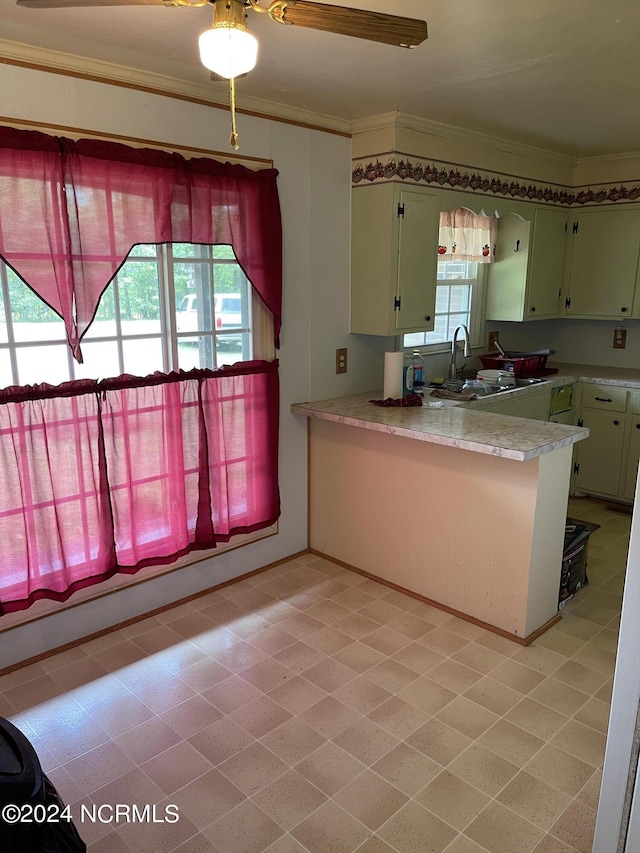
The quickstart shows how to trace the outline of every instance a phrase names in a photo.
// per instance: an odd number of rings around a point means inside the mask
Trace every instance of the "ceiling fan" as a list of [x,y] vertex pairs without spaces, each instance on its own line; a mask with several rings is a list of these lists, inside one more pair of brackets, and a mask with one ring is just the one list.
[[[301,0],[266,0],[266,5],[261,5],[261,0],[17,0],[17,4],[29,8],[41,9],[67,7],[125,6],[148,5],[198,8],[213,5],[213,24],[199,38],[200,58],[204,66],[210,69],[212,80],[231,79],[232,118],[235,116],[235,94],[234,79],[245,75],[256,66],[258,42],[248,31],[245,19],[249,10],[267,14],[275,22],[354,37],[399,47],[412,48],[427,39],[427,25],[425,21],[376,12]],[[234,119],[231,145],[237,148]]]

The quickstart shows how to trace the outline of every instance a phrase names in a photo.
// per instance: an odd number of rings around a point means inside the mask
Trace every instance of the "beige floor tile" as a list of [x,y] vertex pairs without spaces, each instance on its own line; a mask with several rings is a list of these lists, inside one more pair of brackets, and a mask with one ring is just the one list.
[[243,728],[228,717],[224,717],[189,737],[188,742],[209,761],[214,765],[218,765],[236,753],[252,744],[255,739]]
[[493,712],[499,715],[503,715],[519,702],[522,700],[522,693],[496,681],[490,677],[484,677],[464,693],[465,697]]
[[391,656],[409,644],[412,641],[407,637],[385,626],[376,630],[362,638],[362,642],[369,646],[386,655]]
[[404,665],[396,660],[387,658],[383,661],[375,665],[367,671],[366,678],[388,691],[394,693],[398,692],[410,684],[418,678],[418,673]]
[[551,677],[567,685],[590,695],[595,694],[607,680],[607,675],[581,663],[570,660],[563,664],[559,669],[555,671]]
[[350,587],[332,596],[332,600],[348,609],[356,611],[377,599],[369,595],[363,590],[356,588]]
[[133,694],[118,699],[114,702],[103,706],[91,714],[95,722],[111,737],[118,735],[153,717],[154,713],[147,705]]
[[397,607],[386,599],[377,599],[377,600],[365,606],[358,611],[361,615],[371,619],[382,625],[386,625],[391,622],[401,620],[405,615],[406,611]]
[[171,795],[170,800],[178,806],[181,821],[185,816],[199,829],[206,827],[243,801],[244,794],[218,771],[214,769],[195,780]]
[[408,801],[408,797],[395,787],[391,785],[376,773],[367,770],[341,789],[333,798],[343,809],[374,832]]
[[446,849],[445,853],[487,853],[486,848],[481,847],[470,839],[463,835],[458,835],[450,845]]
[[417,642],[412,642],[395,653],[392,658],[412,670],[421,675],[426,673],[438,664],[443,662],[446,658],[439,653]]
[[399,698],[415,706],[422,711],[431,714],[436,714],[457,697],[456,693],[430,679],[428,676],[421,676],[397,694]]
[[[324,654],[331,655],[353,642],[357,637],[348,636],[333,625],[324,628],[306,638],[307,642],[317,650],[323,652]],[[349,624],[354,617],[350,616],[348,618]]]
[[272,730],[261,738],[261,743],[287,764],[291,766],[297,763],[314,751],[326,741],[324,737],[297,717],[292,717],[280,726]]
[[425,635],[434,629],[435,625],[427,621],[412,613],[407,612],[403,612],[401,616],[395,618],[388,622],[387,626],[391,629],[413,640],[416,640]]
[[519,768],[510,762],[478,744],[474,743],[451,763],[448,770],[490,796],[495,796],[518,772]]
[[594,772],[592,766],[554,746],[547,744],[538,752],[524,768],[528,773],[557,789],[571,796],[575,796]]
[[511,660],[529,667],[545,675],[549,675],[557,670],[561,665],[565,663],[565,656],[553,651],[538,645],[533,644],[517,652]]
[[559,838],[580,853],[591,853],[595,826],[596,813],[585,804],[574,800],[551,828],[551,834]]
[[205,835],[210,836],[216,847],[222,853],[236,853],[241,850],[245,853],[262,853],[269,845],[283,834],[282,829],[252,801],[245,801],[219,819],[204,831]]
[[492,853],[513,853],[517,851],[530,850],[542,836],[542,831],[497,802],[492,802],[466,829],[464,833]]
[[528,694],[546,677],[541,673],[536,671],[515,661],[516,660],[512,658],[499,666],[491,672],[491,678],[496,681],[506,686],[523,694]]
[[252,799],[269,817],[285,830],[289,830],[305,818],[326,801],[327,796],[295,770],[289,770],[256,793]]
[[[263,660],[268,656],[266,652],[258,648],[254,645],[243,640],[239,640],[238,642],[224,649],[217,650],[212,656],[218,663],[234,673],[237,673]],[[214,683],[219,683],[220,678]]]
[[397,853],[388,844],[376,835],[373,835],[359,847],[357,849],[356,853]]
[[199,752],[187,742],[183,741],[168,749],[141,765],[148,777],[167,795],[172,793],[212,769],[211,763]]
[[344,666],[335,659],[327,658],[327,659],[311,667],[305,671],[305,678],[315,684],[323,690],[329,693],[333,691],[354,678],[354,672],[349,667]]
[[224,715],[202,695],[195,694],[183,702],[171,707],[159,716],[182,738],[187,738],[198,732],[220,719]]
[[392,696],[368,714],[368,718],[397,737],[403,739],[414,731],[427,720],[430,715],[426,712],[415,707],[396,696]]
[[228,715],[229,719],[246,729],[254,738],[259,738],[289,719],[292,715],[280,705],[267,696],[262,696],[237,709]]
[[352,640],[361,640],[375,631],[380,627],[379,623],[362,615],[359,613],[351,613],[343,618],[338,620],[331,625],[330,628],[348,637]]
[[429,678],[447,688],[457,693],[462,693],[474,684],[482,679],[482,674],[454,660],[449,659],[434,667],[429,673]]
[[533,757],[546,742],[506,720],[500,719],[477,739],[478,743],[520,767]]
[[567,716],[527,696],[525,697],[505,715],[505,719],[545,741],[549,740],[568,720]]
[[95,660],[89,656],[85,656],[78,660],[61,667],[53,669],[50,673],[55,682],[65,691],[73,690],[73,688],[88,682],[97,681],[108,674],[107,670]]
[[319,701],[327,696],[326,692],[301,676],[295,676],[270,692],[268,696],[292,714],[297,714]]
[[295,673],[300,674],[310,667],[324,659],[324,653],[319,649],[313,647],[303,641],[297,641],[273,655],[274,659]]
[[[608,677],[612,676],[615,670],[616,652],[604,649],[596,645],[594,640],[588,642],[574,654],[572,659],[578,663],[582,663],[602,673]],[[607,633],[613,633],[608,630]]]
[[442,853],[455,836],[456,832],[433,814],[414,801],[410,801],[378,830],[378,835],[400,853]]
[[86,793],[90,794],[105,784],[125,774],[134,768],[134,762],[114,742],[110,741],[99,746],[68,762],[65,767],[72,778]]
[[218,683],[201,694],[202,698],[211,703],[223,713],[227,714],[260,696],[261,692],[239,676],[235,675]]
[[314,785],[329,796],[333,795],[354,778],[364,771],[366,766],[332,742],[327,742],[293,768]]
[[520,647],[511,640],[486,630],[483,634],[478,637],[475,641],[489,649],[509,657],[517,653]]
[[409,796],[413,796],[426,784],[440,773],[442,766],[424,754],[405,743],[400,743],[371,766],[373,770],[397,788]]
[[527,820],[544,830],[548,830],[554,821],[558,819],[571,800],[571,798],[524,771],[520,771],[496,797],[498,801]]
[[499,720],[499,716],[463,696],[458,696],[436,715],[438,719],[470,738],[474,740]]
[[486,675],[506,660],[505,655],[491,649],[477,642],[471,642],[465,646],[453,655],[452,659],[474,670]]
[[566,657],[570,657],[574,654],[584,645],[586,641],[572,636],[560,630],[556,627],[553,627],[535,641],[534,645],[545,648]]
[[152,718],[114,738],[114,743],[133,761],[140,764],[179,742],[181,738],[166,722],[159,717]]
[[258,689],[264,692],[268,692],[281,684],[289,678],[293,677],[293,673],[287,668],[273,658],[268,658],[240,672],[241,677]]
[[298,714],[300,718],[326,738],[332,738],[360,719],[359,715],[352,709],[332,696],[328,696]]
[[550,742],[552,744],[596,768],[601,766],[604,758],[606,735],[591,728],[574,719],[569,721],[555,735]]
[[287,765],[279,759],[276,755],[259,743],[255,743],[236,753],[218,766],[220,771],[238,788],[248,796],[253,794],[265,785],[271,782],[288,769]]
[[599,691],[594,694],[595,698],[599,699],[606,702],[610,704],[612,695],[613,683],[613,679],[609,678],[605,683]]
[[394,747],[399,742],[397,738],[368,719],[361,718],[332,739],[339,746],[364,764],[371,765]]
[[391,697],[392,693],[370,679],[371,670],[364,676],[358,676],[332,692],[334,697],[361,715],[366,715]]
[[[279,648],[272,647],[269,652],[273,654],[292,644],[292,640],[301,640],[321,629],[332,621],[327,619],[324,620],[312,615],[323,605],[316,605],[307,612],[300,612],[279,623],[277,628],[271,627],[270,632],[277,632],[282,635],[282,639],[288,636],[288,641],[281,644]],[[249,638],[253,644],[266,651],[269,647],[259,642],[260,635],[254,635]],[[339,608],[346,613],[347,611],[343,608]]]
[[575,853],[575,848],[570,848],[557,838],[548,834],[547,833],[535,847],[532,853]]
[[444,770],[434,779],[415,797],[416,801],[447,823],[460,831],[464,829],[485,807],[490,801],[489,797],[448,771]]
[[348,667],[357,673],[361,674],[382,661],[386,660],[385,656],[371,647],[359,642],[354,642],[338,651],[332,657],[343,665]]
[[594,811],[597,811],[602,779],[602,770],[595,770],[593,775],[585,784],[576,796],[576,799],[585,804]]
[[451,761],[468,747],[473,742],[470,738],[433,717],[406,739],[407,744],[415,748],[443,766],[447,766]]
[[371,833],[364,825],[348,814],[334,802],[328,801],[294,828],[291,834],[303,844],[312,853],[351,853],[367,839]]
[[458,652],[470,642],[468,638],[463,637],[449,630],[444,625],[440,625],[422,637],[417,641],[447,657],[453,655]]
[[564,684],[554,677],[548,677],[530,692],[529,698],[544,705],[559,713],[570,716],[576,713],[588,700],[589,696],[581,691]]
[[194,696],[195,692],[174,674],[140,689],[135,695],[156,714],[160,714]]

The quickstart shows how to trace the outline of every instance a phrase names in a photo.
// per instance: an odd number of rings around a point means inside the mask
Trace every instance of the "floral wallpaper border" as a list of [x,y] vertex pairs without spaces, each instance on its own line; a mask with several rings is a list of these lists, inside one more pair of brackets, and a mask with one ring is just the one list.
[[625,182],[609,188],[594,189],[589,187],[577,189],[548,184],[522,183],[512,177],[501,176],[496,173],[475,171],[461,171],[445,163],[411,161],[407,157],[399,160],[392,156],[384,163],[377,158],[367,163],[358,162],[352,171],[352,183],[383,181],[398,178],[420,184],[426,184],[472,191],[485,194],[570,207],[582,205],[640,201],[640,182]]

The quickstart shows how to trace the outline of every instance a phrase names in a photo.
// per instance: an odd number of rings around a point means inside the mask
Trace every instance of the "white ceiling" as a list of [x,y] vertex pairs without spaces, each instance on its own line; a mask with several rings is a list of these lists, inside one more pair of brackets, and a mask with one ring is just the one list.
[[[347,5],[427,20],[430,38],[412,51],[342,36],[277,24],[250,10],[248,27],[260,40],[258,67],[237,84],[240,105],[243,94],[348,120],[396,111],[577,156],[640,152],[640,0],[392,0],[323,1],[332,5]],[[119,64],[201,84],[208,83],[208,73],[198,62],[197,35],[211,24],[210,7],[192,9],[139,6],[45,9],[18,8],[14,0],[0,0],[0,35],[3,39]],[[212,84],[224,99],[225,83]]]

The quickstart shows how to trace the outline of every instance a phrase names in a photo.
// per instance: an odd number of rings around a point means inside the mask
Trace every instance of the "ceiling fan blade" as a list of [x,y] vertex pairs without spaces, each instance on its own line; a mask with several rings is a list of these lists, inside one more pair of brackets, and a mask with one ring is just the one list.
[[355,37],[397,46],[410,47],[416,46],[427,38],[427,25],[425,21],[400,17],[388,14],[311,2],[304,0],[293,0],[285,5],[283,17],[285,22],[303,27]]
[[29,8],[41,9],[46,8],[85,7],[119,6],[136,5],[157,5],[155,6],[168,5],[162,0],[17,0],[17,4]]

